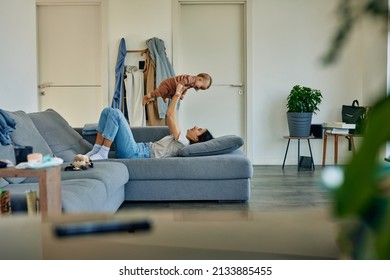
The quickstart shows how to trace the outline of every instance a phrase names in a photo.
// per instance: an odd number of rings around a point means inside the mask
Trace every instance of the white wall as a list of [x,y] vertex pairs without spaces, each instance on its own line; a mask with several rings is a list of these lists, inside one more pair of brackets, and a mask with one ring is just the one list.
[[[252,42],[253,90],[252,95],[253,105],[253,149],[252,160],[254,164],[282,164],[286,143],[283,136],[288,134],[285,105],[287,96],[293,85],[299,84],[321,89],[324,96],[319,113],[314,116],[313,124],[341,119],[341,104],[348,104],[358,98],[362,105],[368,105],[375,101],[384,91],[386,77],[387,43],[386,35],[376,23],[369,20],[365,21],[355,29],[336,64],[326,67],[320,63],[320,59],[329,46],[331,37],[338,23],[335,12],[338,0],[252,0]],[[0,108],[32,110],[37,110],[36,50],[35,43],[35,6],[31,0],[0,0],[0,28],[2,39],[0,46]],[[114,70],[120,38],[125,37],[127,49],[141,49],[146,47],[145,40],[156,36],[165,41],[168,57],[172,60],[172,0],[102,0],[106,25],[105,30],[107,39],[108,81],[107,104],[111,101],[115,80]],[[315,163],[320,163],[322,156],[322,141],[313,140],[312,145]],[[296,143],[292,143],[286,164],[296,164]],[[340,145],[340,162],[345,161],[350,155],[345,142]],[[332,163],[332,153],[328,153],[327,163]],[[302,154],[306,153],[306,145],[302,142]],[[10,95],[15,96],[10,100],[5,99]],[[330,152],[333,147],[330,142],[328,148]],[[218,115],[217,109],[212,114]]]
[[[320,89],[324,97],[318,113],[313,119],[313,123],[318,123],[341,120],[341,104],[351,104],[353,99],[358,99],[361,105],[368,105],[380,94],[384,94],[383,88],[385,79],[386,67],[386,36],[380,32],[376,25],[363,24],[357,27],[344,47],[337,63],[326,67],[320,63],[320,59],[329,46],[331,37],[337,25],[335,11],[338,1],[277,0],[279,1],[265,0],[261,1],[253,1],[254,52],[253,63],[254,83],[253,87],[254,91],[254,156],[253,162],[257,164],[280,164],[283,160],[286,142],[281,136],[288,135],[285,104],[287,96],[292,86],[296,84],[304,85]],[[314,161],[318,164],[322,159],[322,141],[312,140],[312,144]],[[342,141],[340,148],[339,162],[344,162],[352,153],[347,151],[347,141]],[[287,163],[296,164],[297,142],[290,147]],[[329,141],[327,163],[333,163],[332,145]],[[303,148],[307,147],[306,143],[302,143]]]
[[36,111],[38,107],[37,82],[36,27],[35,1],[27,0],[1,0],[0,5],[0,81],[0,108],[8,110],[24,110],[28,112]]

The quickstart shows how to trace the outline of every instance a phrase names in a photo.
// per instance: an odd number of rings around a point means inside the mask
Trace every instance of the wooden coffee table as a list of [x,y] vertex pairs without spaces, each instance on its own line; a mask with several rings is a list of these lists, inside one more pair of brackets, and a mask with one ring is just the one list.
[[62,214],[61,187],[61,166],[56,166],[54,167],[45,168],[39,169],[17,169],[12,167],[0,169],[0,177],[38,177],[39,181],[39,198],[40,212],[42,215],[55,214]]
[[[59,216],[35,217],[35,224],[29,225],[29,231],[20,229],[27,223],[34,223],[27,217],[19,217],[19,223],[0,219],[0,228],[7,228],[9,235],[2,234],[0,246],[14,244],[15,248],[7,249],[13,252],[19,252],[25,249],[17,248],[27,239],[36,238],[35,242],[30,241],[32,247],[40,244],[39,258],[46,259],[65,259],[74,260],[81,259],[100,260],[104,259],[125,260],[181,260],[198,259],[202,260],[267,259],[338,259],[339,253],[336,242],[338,229],[337,223],[332,219],[329,209],[314,207],[291,211],[273,212],[227,211],[158,210],[120,212],[114,215],[105,214],[75,215],[66,214]],[[130,220],[145,219],[151,219],[153,227],[150,231],[134,233],[120,233],[98,234],[60,238],[55,236],[53,228],[59,224],[78,221],[100,221],[113,219]],[[30,259],[27,255],[23,259]],[[13,256],[16,260],[19,256]]]

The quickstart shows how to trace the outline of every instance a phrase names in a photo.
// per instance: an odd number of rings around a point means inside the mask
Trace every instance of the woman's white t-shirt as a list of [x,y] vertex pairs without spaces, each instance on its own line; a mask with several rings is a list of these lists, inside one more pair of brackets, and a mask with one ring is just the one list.
[[178,156],[181,149],[186,146],[190,145],[190,141],[180,132],[179,137],[176,141],[173,135],[169,135],[157,141],[150,144],[151,150],[151,157],[154,158],[159,158],[174,157]]

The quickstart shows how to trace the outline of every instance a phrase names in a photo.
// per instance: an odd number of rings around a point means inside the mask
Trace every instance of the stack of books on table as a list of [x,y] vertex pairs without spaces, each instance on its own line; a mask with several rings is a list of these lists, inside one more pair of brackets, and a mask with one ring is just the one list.
[[348,134],[350,133],[350,129],[356,129],[356,125],[354,124],[350,124],[343,122],[327,122],[329,123],[324,123],[324,128],[327,133],[338,134]]

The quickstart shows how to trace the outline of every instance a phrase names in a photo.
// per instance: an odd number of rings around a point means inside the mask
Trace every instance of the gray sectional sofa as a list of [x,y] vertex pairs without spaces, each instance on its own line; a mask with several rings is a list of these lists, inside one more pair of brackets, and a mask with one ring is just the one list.
[[[205,143],[194,144],[183,150],[180,157],[159,159],[117,159],[112,152],[108,160],[94,162],[94,167],[81,171],[63,171],[72,162],[75,155],[79,153],[84,154],[90,150],[95,137],[96,131],[89,125],[84,128],[72,128],[63,117],[53,110],[49,109],[43,112],[27,113],[22,111],[12,112],[6,111],[16,122],[16,127],[10,135],[13,144],[23,146],[32,146],[34,152],[53,155],[62,158],[64,162],[61,173],[62,187],[62,203],[64,212],[105,212],[114,213],[124,201],[247,201],[250,197],[250,180],[253,171],[251,163],[241,150],[242,139],[235,136],[224,136]],[[0,178],[0,187],[10,191],[13,211],[26,209],[25,194],[26,190],[38,190],[38,181],[34,178]],[[158,140],[169,133],[167,127],[135,127],[131,129],[137,142],[146,142]],[[0,150],[0,159],[8,159],[15,163],[15,157],[13,145],[1,145]]]

